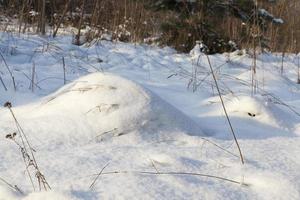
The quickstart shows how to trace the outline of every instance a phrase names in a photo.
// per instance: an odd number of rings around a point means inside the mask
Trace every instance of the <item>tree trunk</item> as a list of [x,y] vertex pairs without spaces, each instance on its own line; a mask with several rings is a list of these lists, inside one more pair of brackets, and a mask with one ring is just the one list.
[[46,21],[45,14],[46,0],[41,0],[39,7],[40,16],[39,17],[39,21],[38,28],[37,32],[42,34],[43,35],[47,34],[46,33]]

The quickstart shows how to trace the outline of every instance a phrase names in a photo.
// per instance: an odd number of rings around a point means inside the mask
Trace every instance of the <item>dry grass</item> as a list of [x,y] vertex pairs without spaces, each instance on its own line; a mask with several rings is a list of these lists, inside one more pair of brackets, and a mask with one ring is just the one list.
[[12,105],[9,101],[4,104],[4,107],[8,108],[13,118],[16,125],[17,130],[18,131],[11,134],[7,134],[5,138],[9,139],[15,143],[19,148],[25,165],[26,172],[29,178],[34,191],[36,191],[36,185],[34,182],[33,177],[35,177],[37,182],[39,191],[43,190],[44,189],[46,191],[51,188],[47,181],[45,177],[40,170],[39,166],[37,163],[35,156],[35,151],[29,141],[27,136],[24,131],[17,119],[12,109]]
[[[150,9],[148,5],[152,1],[146,0],[139,1],[135,0],[126,0],[122,1],[118,0],[93,0],[89,1],[85,0],[78,0],[74,1],[66,0],[62,0],[50,3],[46,3],[46,8],[45,18],[48,25],[48,31],[55,37],[60,29],[67,26],[77,27],[78,31],[74,36],[76,44],[81,44],[86,41],[91,41],[96,38],[100,38],[105,34],[111,35],[111,40],[118,40],[126,42],[159,42],[159,44],[172,46],[181,51],[189,51],[194,45],[197,40],[205,38],[208,33],[203,30],[211,29],[223,38],[233,40],[242,48],[252,48],[251,30],[253,27],[241,23],[241,21],[230,15],[221,18],[213,15],[204,17],[200,14],[184,19],[178,16],[178,13],[171,11]],[[272,23],[266,24],[263,35],[269,41],[268,44],[272,51],[282,51],[295,53],[300,51],[300,18],[297,17],[297,13],[300,8],[300,1],[296,0],[278,0],[276,4],[269,3],[262,0],[258,1],[259,6],[265,8],[276,16],[282,18],[285,22],[282,26],[277,26]],[[40,19],[44,16],[38,12],[42,10],[41,4],[35,2],[31,5],[25,0],[23,1],[8,1],[6,7],[2,11],[13,18],[17,18],[19,22],[18,32],[25,32],[28,30],[33,30],[43,33],[42,26],[44,22]],[[214,51],[219,52],[230,50],[231,49],[215,47]],[[87,27],[89,27],[89,31],[82,33],[81,30]],[[81,41],[81,36],[85,33],[85,41]],[[33,11],[37,11],[34,16]],[[214,41],[206,41],[210,43]]]

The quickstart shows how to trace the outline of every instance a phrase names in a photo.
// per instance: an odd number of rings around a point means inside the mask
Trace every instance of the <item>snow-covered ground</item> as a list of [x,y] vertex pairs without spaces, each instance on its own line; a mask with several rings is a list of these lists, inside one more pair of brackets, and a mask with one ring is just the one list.
[[[39,168],[52,188],[51,192],[38,192],[38,183],[36,177],[32,176],[36,191],[35,193],[26,171],[20,148],[7,135],[16,132],[14,140],[21,143],[21,138],[10,110],[6,107],[0,107],[0,200],[73,199],[89,200],[100,199],[300,199],[300,86],[297,82],[297,66],[300,58],[295,55],[286,55],[281,75],[281,54],[264,54],[259,56],[257,63],[257,92],[252,95],[251,82],[251,73],[252,57],[246,54],[240,55],[236,53],[210,56],[229,116],[239,141],[245,160],[245,165],[241,164],[209,67],[206,56],[199,54],[196,49],[189,54],[179,54],[170,48],[100,41],[80,47],[71,45],[72,38],[67,36],[52,39],[35,36],[3,33],[0,36],[0,51],[6,63],[0,57],[0,76],[3,80],[5,87],[0,83],[0,101],[1,105],[8,101],[12,103],[12,110],[32,146]],[[12,71],[16,85],[16,92],[8,68]],[[90,187],[102,168],[102,172],[91,189]],[[21,190],[23,194],[14,190],[14,184]],[[30,166],[28,170],[33,173],[34,169]],[[65,85],[63,59],[65,64]],[[220,178],[230,179],[232,182]]]

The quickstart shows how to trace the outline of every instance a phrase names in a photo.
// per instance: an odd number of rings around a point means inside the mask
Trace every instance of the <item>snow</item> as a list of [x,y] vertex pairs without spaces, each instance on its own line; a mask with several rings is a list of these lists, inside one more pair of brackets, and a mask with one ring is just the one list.
[[274,18],[273,21],[274,22],[278,24],[283,24],[284,23],[283,19],[279,18]]
[[[0,107],[0,178],[21,189],[24,194],[20,194],[0,180],[0,199],[8,200],[63,199],[71,200],[110,199],[279,199],[300,199],[300,116],[300,87],[297,83],[297,55],[287,54],[284,60],[284,71],[281,75],[281,54],[260,54],[257,63],[257,73],[258,93],[251,95],[251,55],[240,52],[210,55],[210,59],[216,75],[228,113],[246,161],[246,165],[241,165],[209,68],[206,56],[200,52],[200,44],[189,54],[180,54],[170,48],[161,48],[153,46],[104,41],[93,42],[89,45],[78,46],[72,45],[72,37],[60,36],[54,39],[32,35],[19,35],[11,33],[1,33],[0,50],[13,74],[17,90],[13,90],[13,83],[4,63],[0,59],[0,75],[9,91],[0,84],[0,103],[12,102],[12,109],[35,151],[35,156],[40,169],[53,190],[46,192],[34,191],[28,178],[19,148],[5,136],[17,131],[13,118],[7,107]],[[244,184],[238,184],[210,177],[177,174],[168,172],[183,172],[204,174],[230,179]],[[92,189],[88,188],[104,166],[106,167]],[[35,66],[34,87],[31,86],[33,64]],[[64,82],[63,57],[65,61],[66,85]],[[17,133],[16,140],[20,139]],[[116,171],[124,173],[111,173]]]
[[280,18],[276,18],[270,13],[268,11],[264,9],[259,9],[258,11],[261,16],[266,18],[277,24],[283,24],[284,22],[284,20]]
[[59,200],[76,200],[78,199],[69,194],[65,194],[61,192],[47,191],[49,192],[40,192],[32,193],[27,196],[21,195],[15,192],[13,192],[8,188],[4,186],[0,186],[0,200],[43,200],[54,200],[52,199]]
[[18,198],[17,194],[16,194],[7,187],[6,186],[1,184],[0,187],[0,200],[13,200]]

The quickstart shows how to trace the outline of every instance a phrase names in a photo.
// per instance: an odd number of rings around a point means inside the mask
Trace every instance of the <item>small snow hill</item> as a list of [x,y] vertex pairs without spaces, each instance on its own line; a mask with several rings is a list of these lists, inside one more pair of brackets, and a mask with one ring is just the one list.
[[[25,129],[26,133],[35,138],[49,140],[50,137],[53,142],[61,143],[82,144],[91,141],[105,140],[109,138],[129,134],[135,134],[137,139],[148,139],[160,137],[159,134],[165,134],[188,133],[194,135],[203,135],[199,127],[195,122],[178,110],[147,89],[140,86],[133,82],[111,74],[103,73],[93,73],[69,83],[54,93],[43,98],[37,102],[12,108],[17,118]],[[7,110],[0,110],[0,131],[9,133],[14,131],[14,126],[12,118]]]

